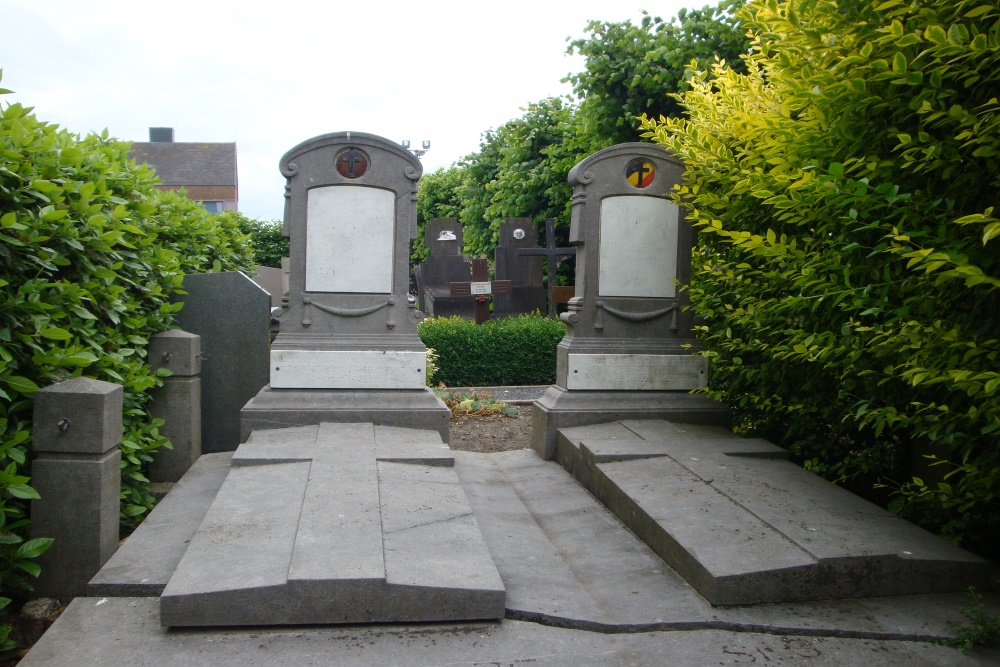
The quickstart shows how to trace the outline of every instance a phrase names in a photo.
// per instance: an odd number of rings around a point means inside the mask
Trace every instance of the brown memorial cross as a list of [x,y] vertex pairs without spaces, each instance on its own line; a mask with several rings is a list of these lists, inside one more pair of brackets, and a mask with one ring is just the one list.
[[490,318],[489,310],[488,295],[495,294],[508,294],[512,292],[512,280],[488,280],[488,260],[482,258],[472,260],[472,281],[456,282],[450,282],[450,296],[476,296],[474,315],[476,324],[482,324]]

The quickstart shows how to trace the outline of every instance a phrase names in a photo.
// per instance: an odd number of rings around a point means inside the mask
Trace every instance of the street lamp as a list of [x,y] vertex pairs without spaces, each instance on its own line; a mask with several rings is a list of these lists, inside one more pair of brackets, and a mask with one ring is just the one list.
[[411,143],[408,139],[402,141],[401,144],[403,147],[413,153],[416,157],[420,158],[430,149],[431,143],[429,140],[422,141],[422,147],[419,149],[410,149]]

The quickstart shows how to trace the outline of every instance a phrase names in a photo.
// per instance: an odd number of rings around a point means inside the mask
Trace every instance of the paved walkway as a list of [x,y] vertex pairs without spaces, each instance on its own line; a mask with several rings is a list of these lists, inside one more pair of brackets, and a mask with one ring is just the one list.
[[[949,635],[948,623],[965,621],[959,612],[970,600],[963,594],[908,596],[734,607],[712,607],[557,464],[538,459],[533,452],[524,450],[494,454],[454,453],[455,468],[506,589],[505,620],[499,622],[190,629],[161,628],[156,587],[162,588],[202,517],[229,464],[229,454],[206,455],[127,542],[94,584],[97,597],[77,598],[21,664],[25,667],[44,665],[157,665],[486,665],[868,665],[994,665],[1000,663],[1000,648],[963,654],[928,642]],[[142,591],[143,597],[113,597]]]

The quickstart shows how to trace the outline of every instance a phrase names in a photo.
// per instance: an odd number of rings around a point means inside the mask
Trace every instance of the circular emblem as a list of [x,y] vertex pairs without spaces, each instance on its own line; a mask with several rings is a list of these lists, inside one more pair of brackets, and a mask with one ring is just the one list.
[[524,239],[525,235],[525,233],[523,229],[518,228],[513,231],[513,236],[516,240],[520,240]]
[[363,176],[368,171],[369,165],[369,158],[364,152],[356,148],[351,147],[344,150],[337,154],[335,161],[335,167],[340,175],[346,178],[353,179]]
[[652,184],[655,178],[655,168],[653,163],[643,158],[637,158],[632,160],[627,164],[625,172],[626,178],[630,185],[640,189],[645,188]]

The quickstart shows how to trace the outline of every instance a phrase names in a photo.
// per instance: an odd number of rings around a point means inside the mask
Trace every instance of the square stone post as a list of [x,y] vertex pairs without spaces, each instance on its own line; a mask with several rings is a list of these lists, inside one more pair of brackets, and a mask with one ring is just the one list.
[[40,389],[34,396],[32,485],[41,497],[31,502],[31,537],[54,537],[53,546],[36,560],[42,569],[34,591],[40,595],[66,597],[86,594],[86,585],[116,550],[119,539],[120,451],[118,447],[122,433],[123,388],[119,385],[81,377]]
[[159,431],[171,441],[172,449],[163,448],[157,452],[149,466],[149,476],[151,482],[177,482],[201,455],[201,380],[199,376],[201,368],[201,357],[200,336],[179,330],[172,330],[151,336],[148,352],[148,359],[153,369],[166,368],[172,371],[173,375],[164,379],[164,385],[149,391],[152,397],[151,416],[166,421]]

